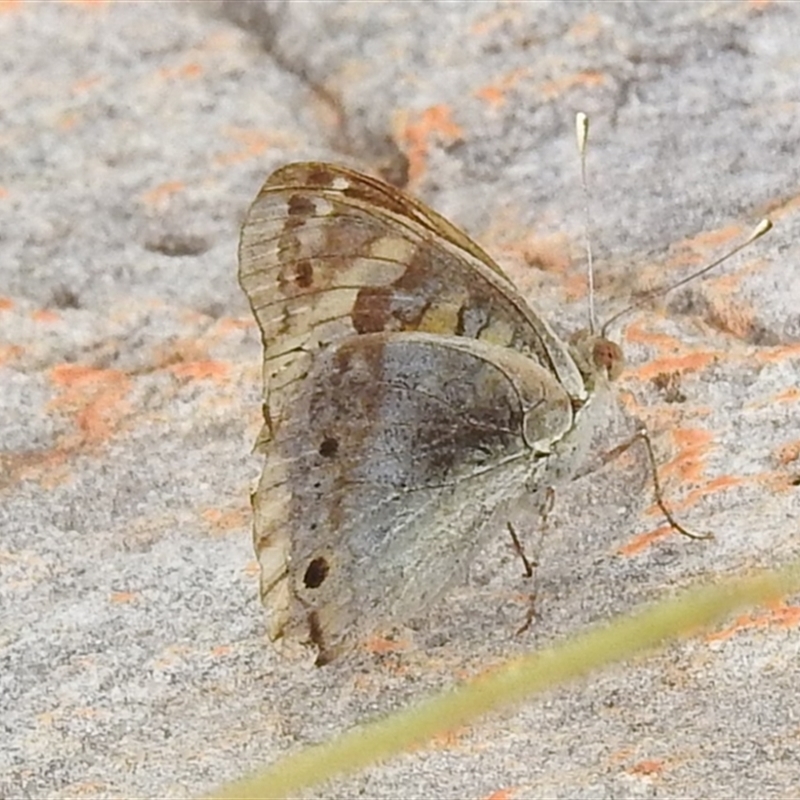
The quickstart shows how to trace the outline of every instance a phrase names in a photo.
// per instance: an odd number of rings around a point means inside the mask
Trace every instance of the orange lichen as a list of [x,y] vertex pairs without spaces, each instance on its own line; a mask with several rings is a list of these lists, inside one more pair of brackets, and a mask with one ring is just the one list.
[[131,603],[138,599],[139,593],[137,592],[121,591],[111,592],[110,598],[110,602],[114,604],[126,604]]
[[721,475],[690,491],[687,495],[683,503],[683,507],[688,507],[695,504],[704,497],[724,491],[748,483],[749,479],[744,477],[731,475]]
[[672,527],[668,525],[664,525],[652,531],[635,536],[626,544],[618,548],[617,553],[623,556],[633,556],[643,551],[655,542],[675,533]]
[[200,515],[209,526],[212,533],[216,535],[225,534],[231,531],[240,531],[248,526],[251,516],[250,510],[243,508],[225,509],[207,508]]
[[230,152],[216,155],[215,160],[221,167],[249,160],[260,156],[270,147],[281,144],[281,137],[269,137],[261,131],[229,127],[224,130],[225,135],[239,144],[238,148]]
[[529,73],[529,70],[523,69],[515,69],[505,75],[486,85],[476,90],[474,94],[477,98],[482,100],[489,106],[496,109],[502,107],[505,103],[507,94],[519,81],[523,77]]
[[474,95],[485,102],[492,108],[500,108],[506,103],[506,88],[497,84],[490,84],[475,90]]
[[647,759],[639,762],[629,767],[627,771],[632,774],[649,776],[663,773],[665,766],[664,762],[658,759]]
[[448,143],[456,141],[462,137],[464,131],[452,118],[452,110],[448,105],[441,104],[426,108],[414,121],[406,121],[400,133],[399,140],[404,143],[409,163],[409,178],[411,182],[418,180],[425,171],[430,140],[436,137]]
[[403,652],[409,650],[410,642],[406,639],[397,639],[374,635],[365,640],[364,645],[364,649],[368,652],[377,655],[382,655],[397,652]]
[[603,29],[602,18],[596,12],[591,12],[581,17],[567,30],[565,38],[583,42],[591,41],[597,38]]
[[208,379],[220,382],[228,379],[230,370],[229,364],[225,362],[210,360],[174,364],[168,367],[168,370],[178,378],[197,380]]
[[62,364],[50,369],[50,379],[60,392],[49,404],[48,410],[64,413],[72,417],[78,432],[78,441],[72,441],[73,445],[94,445],[106,441],[116,430],[119,420],[128,410],[124,400],[130,390],[130,378],[118,370],[105,370],[73,364]]
[[260,571],[260,567],[259,563],[255,560],[251,558],[243,568],[243,572],[248,578],[252,578],[259,575]]
[[461,725],[433,736],[425,746],[431,746],[437,749],[447,750],[456,748],[462,744],[462,739],[470,733],[470,727]]
[[540,93],[548,100],[556,99],[572,88],[578,86],[591,88],[604,85],[607,79],[602,73],[591,71],[584,71],[572,75],[564,76],[556,80],[544,82],[538,86]]
[[776,602],[768,611],[743,614],[738,617],[728,626],[719,631],[710,634],[705,637],[707,641],[721,641],[729,639],[738,633],[753,629],[760,629],[777,628],[781,629],[796,628],[800,625],[800,607],[787,605],[781,602]]
[[[753,354],[754,359],[763,363],[779,363],[785,360],[790,359],[800,358],[800,343],[770,348],[764,348]],[[794,388],[788,391],[796,393],[798,391]]]
[[170,197],[174,194],[181,192],[185,189],[185,184],[177,180],[162,183],[152,189],[147,191],[141,195],[141,200],[145,205],[157,208],[163,208]]
[[682,482],[688,481],[693,482],[701,479],[704,473],[704,464],[705,458],[711,448],[713,440],[713,433],[703,429],[676,428],[671,433],[672,439],[679,451],[677,455],[660,467],[659,473],[665,477],[672,476],[676,477]]
[[256,321],[251,316],[239,318],[224,317],[218,320],[215,327],[221,336],[226,336],[238,331],[257,327]]
[[722,297],[712,299],[706,316],[710,324],[718,330],[728,333],[742,340],[746,340],[756,328],[756,313],[751,306],[740,301],[735,301]]
[[684,248],[695,251],[706,251],[718,248],[732,243],[746,235],[746,233],[740,225],[729,225],[728,226],[713,230],[705,230],[693,236],[676,243],[678,249]]
[[521,20],[522,10],[518,5],[512,4],[504,4],[497,6],[492,6],[490,11],[480,18],[469,27],[469,34],[476,36],[484,36],[505,25],[514,25]]
[[18,360],[25,350],[19,345],[13,345],[1,346],[0,344],[0,366]]
[[72,427],[59,437],[54,448],[5,454],[3,460],[3,477],[7,483],[22,479],[36,479],[47,489],[69,480],[70,473],[67,465],[72,454],[89,451],[104,443],[118,431],[121,420],[130,412],[125,399],[130,391],[130,378],[118,370],[105,370],[73,364],[62,364],[51,368],[49,375],[57,394],[46,407],[47,413],[57,413],[72,422]]
[[81,94],[97,86],[102,80],[100,76],[90,76],[79,80],[78,80],[72,84],[71,89],[72,94]]
[[648,329],[641,321],[635,321],[626,327],[624,333],[624,339],[633,343],[655,347],[663,352],[666,351],[674,353],[680,351],[684,346],[679,338]]
[[53,323],[57,322],[61,319],[59,314],[49,309],[39,309],[31,312],[31,318],[35,321],[41,323]]
[[786,199],[782,198],[768,203],[764,211],[765,216],[768,216],[774,223],[788,216],[796,214],[800,208],[800,195]]
[[720,353],[713,351],[697,351],[674,356],[657,357],[631,371],[637,378],[643,381],[652,379],[662,373],[671,373],[676,372],[682,374],[702,371],[720,359]]
[[497,790],[488,795],[484,800],[512,800],[512,799],[517,791],[517,787],[509,787]]
[[202,75],[204,71],[202,66],[196,62],[190,62],[176,67],[168,68],[166,67],[159,70],[158,74],[163,80],[186,79],[195,79]]

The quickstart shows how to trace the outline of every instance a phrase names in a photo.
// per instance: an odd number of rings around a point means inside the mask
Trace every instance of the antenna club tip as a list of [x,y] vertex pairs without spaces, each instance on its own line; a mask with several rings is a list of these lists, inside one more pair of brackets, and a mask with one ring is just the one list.
[[757,239],[765,234],[772,229],[773,225],[772,221],[768,218],[763,218],[758,224],[754,230],[751,236],[751,240]]
[[589,117],[583,112],[577,112],[575,119],[576,129],[576,136],[578,144],[578,148],[581,153],[585,151],[589,128]]

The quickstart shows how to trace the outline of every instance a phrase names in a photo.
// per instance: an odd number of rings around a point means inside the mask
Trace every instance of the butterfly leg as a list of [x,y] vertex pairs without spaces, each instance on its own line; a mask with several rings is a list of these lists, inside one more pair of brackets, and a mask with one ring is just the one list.
[[[524,578],[529,579],[533,578],[534,568],[538,567],[538,561],[529,559],[525,552],[516,529],[512,521],[507,521],[507,526],[515,553],[520,557],[524,566]],[[545,537],[548,525],[548,519],[554,505],[555,493],[553,487],[547,487],[544,498],[539,508],[540,523],[538,527],[540,534],[540,542]],[[515,635],[519,635],[529,629],[537,615],[536,608],[537,593],[535,589],[528,595],[528,607],[525,620],[521,626],[515,631]]]
[[507,527],[511,537],[514,551],[519,556],[523,563],[526,578],[533,578],[533,568],[538,566],[538,562],[529,560],[520,541],[515,528],[512,522],[508,521]]
[[700,540],[713,538],[712,534],[707,533],[703,534],[692,532],[678,522],[664,500],[662,488],[659,480],[657,463],[650,436],[646,428],[641,427],[629,438],[600,456],[599,462],[584,468],[573,476],[573,480],[580,478],[617,458],[638,442],[643,442],[647,454],[656,503],[672,529],[689,538]]
[[[507,527],[512,540],[514,550],[523,562],[525,572],[524,577],[528,579],[533,578],[533,568],[539,565],[534,561],[530,561],[525,553],[514,525],[509,521]],[[536,591],[534,590],[528,595],[528,607],[525,619],[522,625],[515,631],[515,635],[519,636],[530,628],[536,616]]]

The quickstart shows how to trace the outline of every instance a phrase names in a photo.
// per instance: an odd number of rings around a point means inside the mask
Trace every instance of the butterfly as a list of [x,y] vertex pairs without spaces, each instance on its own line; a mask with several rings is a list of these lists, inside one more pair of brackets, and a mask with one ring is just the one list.
[[571,477],[582,462],[596,422],[592,410],[624,367],[622,351],[615,342],[582,330],[565,343],[527,302],[498,265],[472,239],[425,204],[376,179],[335,164],[312,162],[285,165],[269,176],[251,206],[242,225],[239,249],[239,279],[260,329],[263,346],[264,424],[256,446],[267,458],[252,499],[255,549],[260,566],[260,594],[266,609],[269,638],[315,647],[317,665],[327,663],[381,626],[399,623],[425,612],[464,571],[497,526],[497,518],[512,499]]

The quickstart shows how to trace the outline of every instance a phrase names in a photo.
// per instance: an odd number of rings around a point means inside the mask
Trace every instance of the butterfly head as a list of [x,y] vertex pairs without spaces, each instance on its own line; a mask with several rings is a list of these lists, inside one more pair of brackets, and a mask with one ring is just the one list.
[[586,389],[591,393],[601,386],[616,380],[622,372],[625,362],[624,355],[620,346],[615,342],[584,329],[574,334],[569,341],[569,351],[583,378]]

